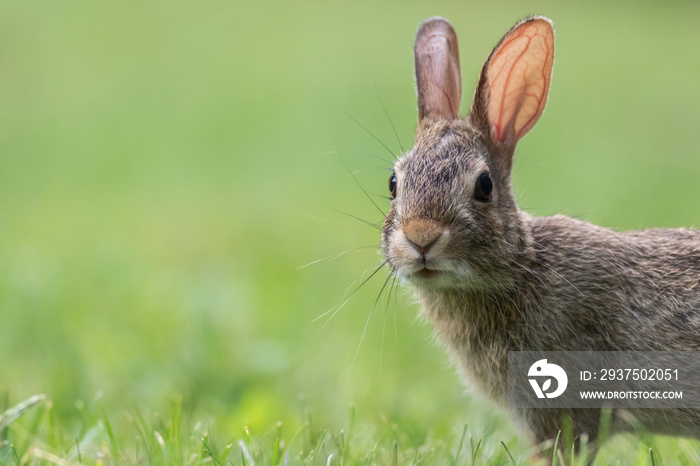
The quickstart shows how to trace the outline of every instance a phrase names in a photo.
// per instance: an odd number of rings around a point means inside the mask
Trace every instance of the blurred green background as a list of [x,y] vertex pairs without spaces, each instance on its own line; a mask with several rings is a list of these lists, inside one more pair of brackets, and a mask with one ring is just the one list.
[[[101,395],[105,412],[118,413],[132,402],[156,411],[181,395],[194,412],[209,416],[224,432],[239,432],[242,425],[265,431],[281,420],[293,432],[306,409],[321,423],[337,428],[347,423],[351,405],[368,422],[398,423],[418,440],[430,434],[444,435],[466,421],[477,433],[506,428],[504,418],[467,393],[406,290],[382,298],[368,322],[370,311],[386,276],[383,270],[352,297],[327,325],[313,319],[344,302],[346,290],[380,260],[376,248],[354,249],[379,244],[378,231],[334,209],[377,223],[383,218],[350,177],[345,163],[382,209],[390,167],[390,154],[351,118],[355,119],[397,153],[401,150],[380,102],[380,96],[405,148],[410,148],[416,121],[412,42],[419,23],[431,15],[450,18],[459,35],[466,111],[481,63],[497,40],[518,19],[530,13],[551,16],[557,31],[556,61],[548,108],[537,127],[522,141],[516,154],[515,188],[522,207],[537,215],[564,213],[617,229],[689,226],[698,222],[700,89],[700,5],[696,2],[372,2],[90,1],[46,1],[0,2],[0,355],[0,387],[14,402],[36,393],[47,393],[60,417],[76,417],[75,402]],[[338,258],[298,267],[348,250]]]

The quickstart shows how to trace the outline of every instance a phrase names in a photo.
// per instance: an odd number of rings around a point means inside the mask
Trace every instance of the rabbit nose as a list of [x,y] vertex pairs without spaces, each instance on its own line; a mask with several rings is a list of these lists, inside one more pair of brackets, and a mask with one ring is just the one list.
[[425,245],[421,245],[411,240],[410,238],[406,237],[408,243],[422,255],[420,256],[425,256],[433,245],[437,242],[438,236],[432,241]]
[[428,252],[437,242],[444,232],[444,228],[430,220],[419,219],[410,222],[402,228],[402,230],[407,241],[413,248],[424,257]]

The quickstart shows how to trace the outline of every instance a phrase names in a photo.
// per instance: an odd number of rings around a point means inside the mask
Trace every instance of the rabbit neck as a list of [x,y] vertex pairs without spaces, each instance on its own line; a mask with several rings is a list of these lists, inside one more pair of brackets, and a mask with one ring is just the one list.
[[523,348],[523,311],[528,307],[529,285],[532,280],[527,278],[534,256],[532,239],[528,226],[528,214],[518,212],[518,222],[512,222],[513,236],[518,241],[511,241],[510,254],[498,263],[508,263],[507,272],[499,271],[498,281],[487,287],[451,289],[416,289],[423,313],[432,323],[441,340],[446,343],[461,372],[485,394],[493,398],[504,400],[506,396],[508,351]]
[[496,294],[481,291],[475,292],[452,291],[439,293],[421,290],[418,295],[423,313],[432,323],[441,340],[446,343],[453,358],[464,377],[486,395],[497,400],[505,400],[507,383],[507,359],[508,351],[519,346],[522,325],[517,315],[519,296],[515,291],[501,291]]

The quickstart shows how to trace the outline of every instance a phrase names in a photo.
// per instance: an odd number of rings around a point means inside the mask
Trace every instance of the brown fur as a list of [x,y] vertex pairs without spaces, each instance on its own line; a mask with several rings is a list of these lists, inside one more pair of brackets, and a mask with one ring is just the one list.
[[[382,236],[382,251],[395,273],[414,286],[424,314],[430,319],[468,382],[502,406],[507,403],[507,356],[509,351],[537,350],[548,351],[677,351],[700,350],[700,232],[688,229],[618,232],[564,216],[534,217],[518,209],[510,183],[510,169],[516,140],[512,138],[502,144],[494,141],[486,109],[489,93],[486,71],[493,51],[482,71],[469,118],[420,119],[414,148],[395,165],[398,193],[385,220]],[[595,439],[601,412],[589,409],[559,410],[532,409],[516,412],[540,442],[557,437],[563,413],[572,417],[574,433]],[[700,412],[695,410],[639,410],[630,412],[650,431],[700,437]],[[477,176],[488,171],[494,183],[491,202],[478,202],[473,195]],[[439,271],[438,277],[423,278],[416,273],[424,267]],[[435,242],[426,250],[417,250],[410,241]],[[617,431],[630,427],[617,416],[612,426]],[[419,85],[419,109],[425,96]],[[417,55],[416,73],[424,66]],[[518,23],[512,31],[529,20]]]

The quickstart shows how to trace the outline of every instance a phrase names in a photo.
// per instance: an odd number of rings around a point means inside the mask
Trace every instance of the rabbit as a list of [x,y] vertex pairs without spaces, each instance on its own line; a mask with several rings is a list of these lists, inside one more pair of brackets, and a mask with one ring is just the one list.
[[[507,408],[508,351],[700,351],[700,232],[690,229],[659,229],[619,232],[562,215],[538,218],[518,209],[510,180],[515,144],[538,122],[547,101],[554,57],[554,33],[551,20],[541,15],[522,19],[497,43],[481,70],[468,117],[460,119],[461,76],[456,33],[448,21],[438,17],[428,19],[419,27],[414,48],[419,119],[413,148],[396,162],[389,183],[392,203],[382,226],[381,252],[393,273],[414,289],[422,311],[449,352],[468,386]],[[574,438],[586,434],[593,445],[600,425],[601,409],[508,409],[538,443],[555,440],[561,428],[563,415],[570,416]],[[700,409],[639,409],[627,412],[651,432],[700,438]],[[633,429],[628,417],[613,411],[610,429],[615,432]]]

